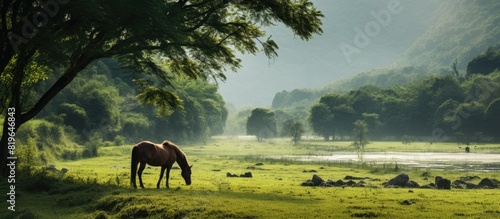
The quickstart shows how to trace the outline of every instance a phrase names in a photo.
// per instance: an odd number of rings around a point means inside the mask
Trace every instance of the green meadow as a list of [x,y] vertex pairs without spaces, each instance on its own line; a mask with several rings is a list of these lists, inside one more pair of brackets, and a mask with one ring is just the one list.
[[[171,170],[170,189],[166,189],[164,179],[159,190],[155,187],[160,173],[158,167],[147,167],[142,176],[146,189],[130,189],[130,156],[132,145],[105,147],[99,148],[99,157],[74,161],[58,161],[50,163],[58,169],[67,168],[67,173],[44,171],[39,167],[33,169],[31,175],[22,174],[16,175],[16,211],[1,210],[0,218],[280,218],[500,218],[500,189],[453,189],[449,190],[394,188],[386,188],[381,184],[404,172],[421,185],[432,183],[435,176],[442,176],[452,181],[464,176],[479,176],[471,182],[477,184],[483,178],[500,179],[500,172],[480,172],[447,170],[413,169],[394,163],[380,165],[351,162],[307,162],[273,157],[273,155],[327,155],[342,151],[357,151],[347,142],[304,141],[298,147],[285,140],[258,142],[253,139],[221,138],[211,140],[204,144],[180,145],[193,166],[192,185],[186,186],[178,169]],[[456,144],[441,144],[415,143],[404,145],[398,142],[374,142],[366,146],[366,151],[443,152],[462,152]],[[369,177],[365,187],[304,187],[300,183],[312,178],[313,174],[336,181],[346,176]],[[481,153],[498,153],[495,145],[480,145]],[[227,177],[228,172],[239,175],[251,171],[253,178]],[[6,183],[2,181],[1,190],[8,191]]]

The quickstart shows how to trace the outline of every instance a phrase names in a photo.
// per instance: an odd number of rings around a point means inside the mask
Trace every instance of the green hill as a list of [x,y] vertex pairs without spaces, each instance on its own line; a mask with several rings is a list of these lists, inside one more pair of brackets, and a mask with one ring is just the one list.
[[335,92],[339,93],[346,92],[368,84],[384,87],[390,87],[420,80],[429,75],[445,75],[452,74],[451,64],[456,61],[458,69],[463,75],[470,61],[489,48],[499,44],[500,34],[500,13],[500,1],[492,0],[461,0],[457,1],[447,0],[441,2],[435,11],[423,34],[415,40],[413,44],[407,48],[396,62],[384,68],[376,69],[360,73],[352,77],[335,81],[322,88],[316,89],[300,89],[292,91],[283,91],[276,94],[271,107],[278,109],[302,107],[309,106],[325,94]]

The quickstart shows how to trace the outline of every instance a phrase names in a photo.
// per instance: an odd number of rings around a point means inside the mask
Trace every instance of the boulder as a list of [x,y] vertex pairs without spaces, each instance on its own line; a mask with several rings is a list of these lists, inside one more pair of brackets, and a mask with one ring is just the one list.
[[322,178],[315,174],[314,174],[311,181],[313,182],[315,186],[317,186],[321,185],[324,181]]
[[452,183],[452,187],[462,189],[470,189],[475,188],[478,186],[472,183],[466,182],[462,180],[456,180]]
[[344,177],[344,180],[360,180],[371,179],[368,177],[357,177],[348,175]]
[[335,182],[334,185],[335,186],[344,186],[345,184],[346,183],[341,180],[339,180]]
[[416,182],[411,180],[407,182],[405,187],[410,188],[420,188],[420,185]]
[[477,188],[498,188],[498,185],[494,185],[496,184],[491,180],[489,178],[485,178],[480,181],[480,182],[477,186]]
[[237,177],[239,176],[235,174],[231,174],[230,172],[227,172],[226,176],[227,174],[227,177]]
[[329,179],[330,180],[328,180],[323,184],[326,186],[334,186],[335,184],[335,182]]
[[437,181],[441,179],[442,179],[444,178],[440,176],[436,176],[435,178],[435,182],[434,182],[437,186]]
[[251,172],[247,172],[245,173],[240,175],[240,177],[252,178],[253,176]]
[[314,186],[314,183],[310,180],[307,181],[302,183],[301,186]]
[[460,180],[465,181],[470,181],[476,179],[480,179],[480,177],[476,176],[463,176],[465,177],[460,177]]
[[448,179],[444,178],[440,177],[442,178],[436,179],[436,185],[437,189],[449,189],[447,190],[451,189],[451,181]]
[[350,180],[347,182],[346,183],[347,186],[351,186],[351,187],[357,184],[355,183],[357,182],[355,182],[351,180]]
[[393,178],[388,182],[387,181],[386,186],[390,186],[405,187],[407,183],[409,180],[409,176],[406,174],[403,173]]

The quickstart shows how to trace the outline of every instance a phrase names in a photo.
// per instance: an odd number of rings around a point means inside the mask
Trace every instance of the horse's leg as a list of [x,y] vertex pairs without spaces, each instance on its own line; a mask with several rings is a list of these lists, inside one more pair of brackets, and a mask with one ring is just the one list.
[[172,165],[168,165],[167,167],[166,165],[166,187],[169,188],[169,177],[170,171],[172,167]]
[[157,184],[157,188],[160,188],[160,183],[163,177],[166,167],[164,166],[162,166],[161,169],[160,176]]
[[146,163],[145,162],[141,162],[139,167],[138,174],[139,181],[140,183],[140,187],[143,188],[144,188],[144,186],[142,180],[142,173],[146,166]]

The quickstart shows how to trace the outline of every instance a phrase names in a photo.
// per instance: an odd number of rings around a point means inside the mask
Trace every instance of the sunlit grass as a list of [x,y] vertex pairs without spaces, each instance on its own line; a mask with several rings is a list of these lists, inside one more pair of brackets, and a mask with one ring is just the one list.
[[[498,173],[443,171],[408,169],[401,167],[396,170],[395,164],[376,166],[370,164],[342,163],[301,162],[283,159],[268,159],[261,156],[285,154],[300,155],[333,153],[337,151],[356,150],[350,146],[349,142],[304,142],[298,146],[293,146],[290,142],[283,140],[261,142],[234,139],[219,139],[203,144],[180,145],[193,165],[192,185],[186,186],[178,170],[171,170],[170,189],[166,189],[162,180],[162,189],[156,189],[160,168],[148,167],[142,175],[146,189],[131,189],[129,185],[130,173],[130,154],[132,145],[99,148],[100,157],[75,161],[60,161],[52,163],[59,169],[66,168],[70,170],[64,177],[48,182],[56,186],[47,191],[31,192],[23,190],[29,182],[20,183],[18,191],[17,212],[13,214],[0,213],[0,217],[7,218],[21,214],[30,215],[36,218],[138,218],[142,217],[159,218],[318,218],[335,217],[341,218],[362,217],[397,218],[500,218],[498,189],[490,190],[457,190],[413,189],[412,193],[407,189],[385,189],[381,184],[402,172],[407,173],[411,179],[422,185],[433,182],[435,176],[442,176],[453,180],[466,175],[476,175],[482,178],[500,178]],[[311,178],[314,173],[326,180],[330,179],[335,181],[348,176],[368,177],[376,180],[365,180],[370,187],[361,188],[339,187],[301,187],[301,183]],[[377,142],[367,145],[377,152],[390,148],[403,146],[395,142]],[[252,172],[253,178],[230,178],[225,175],[229,172],[239,175],[248,172]],[[439,151],[453,150],[456,145],[439,144],[432,150]],[[412,205],[401,205],[406,199]],[[417,150],[419,144],[415,143],[412,150]],[[422,176],[423,172],[428,172],[428,177]],[[2,183],[1,189],[7,189]]]

